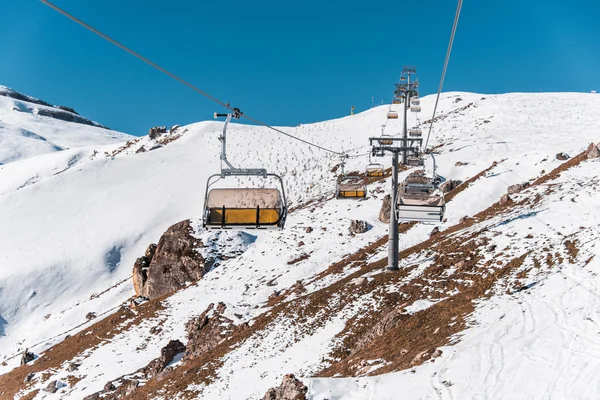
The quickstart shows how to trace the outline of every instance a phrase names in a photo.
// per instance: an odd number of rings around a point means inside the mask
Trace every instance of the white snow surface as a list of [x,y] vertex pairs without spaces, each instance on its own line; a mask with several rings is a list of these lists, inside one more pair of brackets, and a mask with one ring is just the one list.
[[[77,399],[102,389],[107,381],[135,371],[153,359],[170,338],[185,341],[185,323],[212,303],[225,301],[230,319],[248,321],[265,311],[265,303],[273,290],[286,288],[303,279],[309,292],[319,289],[328,280],[310,283],[310,278],[387,233],[387,226],[377,220],[382,197],[389,191],[389,180],[371,186],[367,201],[332,200],[291,213],[284,232],[206,234],[198,229],[207,178],[219,170],[219,140],[222,122],[207,121],[187,126],[181,138],[155,150],[137,154],[129,150],[113,157],[94,156],[120,148],[120,144],[66,150],[0,166],[0,361],[27,347],[40,352],[86,326],[85,316],[90,310],[99,314],[115,309],[133,294],[130,277],[134,260],[172,224],[191,217],[200,234],[221,241],[232,237],[240,256],[222,262],[197,283],[171,296],[159,319],[165,321],[160,336],[146,333],[157,321],[147,321],[81,357],[78,373],[86,378],[79,385],[35,398]],[[499,293],[479,305],[470,326],[455,345],[442,348],[443,356],[414,369],[375,377],[309,379],[327,363],[325,358],[348,317],[360,309],[348,310],[296,344],[287,321],[282,321],[269,335],[249,341],[226,356],[217,383],[201,388],[205,399],[260,399],[267,389],[278,384],[283,373],[295,372],[309,387],[309,399],[398,399],[436,399],[591,398],[600,388],[600,380],[592,373],[600,363],[600,340],[595,322],[598,318],[597,280],[600,264],[597,257],[587,265],[567,265],[532,288],[509,296]],[[529,180],[560,165],[554,156],[561,151],[574,156],[592,142],[600,142],[600,97],[588,94],[562,93],[488,95],[467,93],[444,93],[440,102],[441,118],[434,126],[432,144],[444,143],[437,158],[438,173],[446,179],[466,180],[499,161],[495,168],[449,202],[443,228],[456,224],[464,215],[473,215],[497,201],[509,185]],[[337,157],[306,146],[262,127],[232,124],[228,132],[228,158],[238,167],[262,167],[282,175],[290,204],[295,205],[333,192]],[[281,129],[334,150],[356,155],[368,153],[368,136],[379,136],[389,105],[334,120]],[[551,235],[557,229],[567,236],[586,226],[591,237],[600,220],[600,197],[593,187],[579,197],[576,207],[556,193],[537,213],[536,228]],[[590,161],[560,177],[565,185],[584,184],[599,174],[600,163]],[[401,250],[428,239],[432,226],[417,224],[401,237]],[[496,229],[527,233],[532,220],[522,216]],[[367,220],[372,229],[354,237],[347,232],[351,219]],[[422,97],[422,120],[429,119],[435,97]],[[349,158],[347,170],[364,170],[367,157]],[[397,134],[402,126],[402,112],[399,120],[387,122],[386,133]],[[18,366],[18,358],[9,358],[0,374]],[[410,311],[416,313],[434,304],[425,302],[414,304]],[[291,266],[287,263],[307,253],[310,257]],[[598,250],[591,241],[583,251],[595,254]],[[54,379],[64,379],[69,373],[61,369]],[[542,386],[518,384],[530,378]],[[142,344],[150,351],[130,352]],[[234,185],[244,184],[241,179],[230,179]],[[388,157],[378,160],[390,167]],[[100,296],[90,296],[115,286]]]
[[[64,149],[96,145],[112,144],[135,138],[126,134],[95,126],[65,121],[48,116],[38,115],[39,110],[67,113],[65,111],[32,102],[4,96],[1,93],[12,90],[3,86],[0,86],[0,165],[39,155],[60,151]],[[26,97],[34,101],[37,99]]]

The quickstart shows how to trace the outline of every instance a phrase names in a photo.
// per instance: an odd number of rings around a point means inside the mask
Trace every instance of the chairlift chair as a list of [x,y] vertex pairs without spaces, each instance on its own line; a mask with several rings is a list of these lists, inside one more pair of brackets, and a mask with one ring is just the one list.
[[343,175],[338,179],[336,188],[336,192],[335,197],[338,199],[362,199],[366,198],[367,189],[362,176],[357,174],[350,174],[346,175]]
[[392,103],[393,104],[402,104],[402,99],[400,98],[393,98]]
[[382,134],[382,137],[378,139],[379,144],[382,146],[389,146],[393,145],[393,141],[390,136],[386,134]]
[[390,110],[387,114],[387,119],[398,119],[398,112],[396,111],[392,111]]
[[426,176],[420,171],[419,172],[410,174],[400,186],[398,190],[398,194],[397,213],[399,222],[442,222],[445,211],[445,201],[443,191],[435,186],[432,179]]
[[[203,221],[203,227],[208,230],[240,230],[257,229],[268,230],[284,228],[288,210],[283,181],[279,174],[269,173],[264,169],[250,169],[234,168],[227,159],[226,152],[226,134],[227,126],[232,117],[238,118],[241,114],[240,110],[234,109],[234,114],[215,114],[215,117],[227,116],[220,139],[222,143],[221,161],[230,168],[222,168],[221,173],[212,175],[207,182],[204,204]],[[218,181],[233,176],[249,178],[253,177],[274,178],[278,183],[278,187],[259,188],[255,187],[240,187],[210,188]]]
[[407,157],[407,166],[418,167],[420,167],[424,165],[424,162],[423,158],[420,157],[415,155],[412,155]]
[[417,127],[410,128],[408,133],[410,137],[420,137],[422,136],[422,132],[421,128]]
[[366,168],[366,176],[369,177],[383,177],[385,168],[384,168],[383,164],[373,163],[369,163]]
[[411,99],[411,112],[419,112],[421,111],[420,100],[417,96],[416,98]]

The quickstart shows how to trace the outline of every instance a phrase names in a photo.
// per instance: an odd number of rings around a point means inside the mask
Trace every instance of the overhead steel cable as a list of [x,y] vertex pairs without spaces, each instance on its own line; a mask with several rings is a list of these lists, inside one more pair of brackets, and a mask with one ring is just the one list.
[[328,152],[338,155],[345,155],[341,152],[335,151],[290,134],[252,117],[240,112],[229,104],[220,100],[162,67],[101,32],[88,24],[48,1],[49,0],[39,0],[44,4],[70,19],[118,47],[127,52],[188,87],[218,104],[234,112],[238,112],[242,116],[248,120],[286,136],[322,150]]
[[455,16],[451,34],[443,69],[438,90],[433,112],[425,145],[424,147],[427,148],[428,143],[431,133],[433,125],[435,121],[435,116],[437,109],[445,78],[454,40],[462,6],[463,0],[459,0],[458,3]]

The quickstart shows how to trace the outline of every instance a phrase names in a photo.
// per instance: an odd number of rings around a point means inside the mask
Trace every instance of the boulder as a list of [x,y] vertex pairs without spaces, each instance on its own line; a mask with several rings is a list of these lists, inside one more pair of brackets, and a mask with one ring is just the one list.
[[512,201],[508,193],[504,193],[499,202],[500,205],[505,205]]
[[600,158],[600,150],[596,144],[592,143],[588,146],[588,147],[586,151],[586,157],[587,159]]
[[455,166],[465,166],[470,164],[467,162],[463,162],[459,161],[455,163]]
[[90,312],[86,314],[86,320],[90,321],[91,320],[97,318],[97,317],[96,313],[92,312]]
[[20,365],[22,365],[26,364],[35,359],[35,357],[34,353],[28,351],[27,347],[23,352],[21,358]]
[[440,185],[440,189],[445,193],[447,193],[453,190],[457,187],[463,182],[459,180],[447,180]]
[[145,255],[137,259],[134,265],[132,274],[133,284],[135,292],[138,297],[142,295],[143,289],[146,283],[147,279],[147,272],[157,247],[157,244],[151,244],[146,250]]
[[379,215],[379,220],[384,223],[389,223],[390,219],[391,205],[391,197],[390,195],[386,195],[383,199],[382,204]]
[[147,379],[149,379],[157,375],[161,372],[172,362],[176,355],[180,354],[186,350],[186,346],[182,342],[178,340],[171,340],[166,346],[161,349],[161,353],[160,357],[150,362],[146,368],[144,368],[144,372]]
[[507,194],[509,195],[517,193],[526,188],[530,185],[529,182],[523,182],[523,183],[512,185],[507,188]]
[[352,220],[349,229],[350,232],[354,234],[359,234],[367,232],[369,228],[368,224],[366,221],[358,220]]
[[54,380],[52,381],[50,381],[47,386],[43,389],[44,391],[50,393],[54,393],[58,390],[59,386],[59,385],[58,381]]
[[429,235],[431,237],[435,236],[435,235],[439,234],[440,230],[439,227],[434,227],[436,228],[433,228]]
[[305,385],[292,374],[288,374],[283,377],[282,384],[278,387],[269,389],[262,400],[307,400],[306,396],[308,389]]
[[556,159],[562,161],[567,160],[571,157],[568,154],[564,153],[561,152],[556,155]]
[[[194,282],[203,277],[210,267],[196,250],[202,243],[192,236],[192,230],[189,219],[172,226],[164,233],[154,251],[149,248],[147,254],[152,254],[152,258],[147,268],[145,263],[141,261],[134,266],[134,281],[137,285],[136,293],[150,300],[182,288],[189,282]],[[145,261],[149,258],[145,256]]]

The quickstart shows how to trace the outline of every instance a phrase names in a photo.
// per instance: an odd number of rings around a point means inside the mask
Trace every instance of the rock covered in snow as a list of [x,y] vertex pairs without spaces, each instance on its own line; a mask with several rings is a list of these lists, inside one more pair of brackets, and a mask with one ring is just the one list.
[[167,133],[167,128],[164,126],[151,127],[148,134],[149,138],[153,140],[157,138],[161,135],[165,133]]
[[354,234],[359,234],[367,232],[369,228],[368,224],[366,221],[358,220],[352,220],[349,229],[350,232]]
[[530,185],[529,182],[524,182],[518,184],[512,185],[507,188],[507,193],[508,195],[517,193],[526,188]]
[[562,152],[556,155],[556,159],[559,160],[564,161],[569,159],[571,157],[567,154]]
[[308,389],[305,385],[292,374],[288,374],[283,377],[282,384],[278,387],[269,389],[262,400],[306,400],[306,396]]

